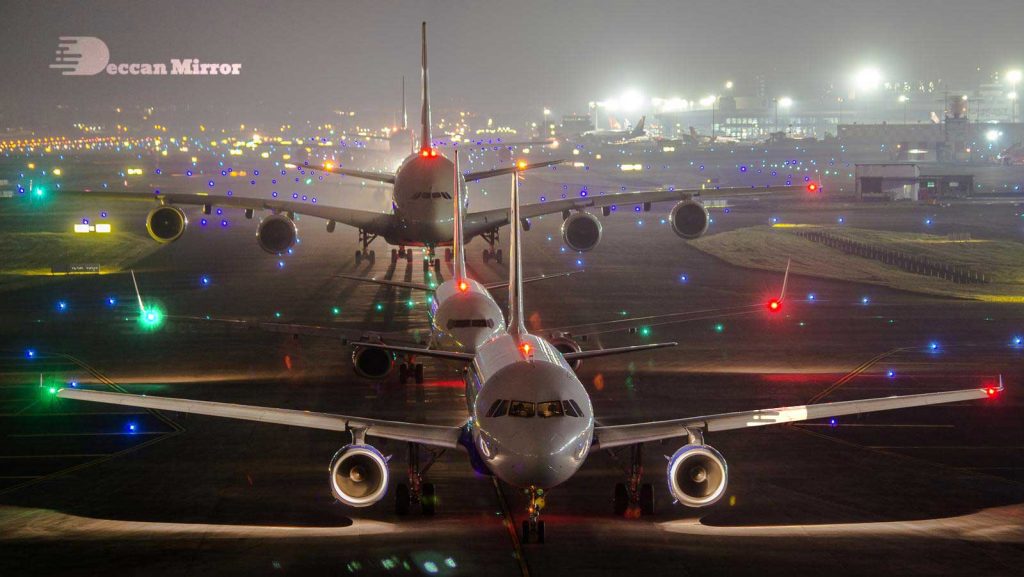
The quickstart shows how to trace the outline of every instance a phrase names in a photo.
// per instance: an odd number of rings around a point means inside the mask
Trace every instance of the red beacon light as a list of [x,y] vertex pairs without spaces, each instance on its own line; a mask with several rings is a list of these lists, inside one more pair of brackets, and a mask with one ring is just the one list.
[[990,386],[984,389],[988,397],[993,397],[997,394],[999,390],[995,387]]
[[782,302],[778,299],[773,298],[768,302],[767,307],[770,312],[775,313],[780,311],[782,307]]
[[420,155],[425,158],[430,157],[437,157],[437,150],[431,147],[425,147],[421,150]]
[[464,292],[468,291],[468,284],[467,282],[463,280],[458,283],[458,287],[459,291]]
[[525,357],[529,357],[532,350],[532,346],[528,343],[524,342],[519,347],[521,351]]
[[807,185],[807,191],[811,193],[815,193],[818,192],[820,187],[817,183],[812,182]]

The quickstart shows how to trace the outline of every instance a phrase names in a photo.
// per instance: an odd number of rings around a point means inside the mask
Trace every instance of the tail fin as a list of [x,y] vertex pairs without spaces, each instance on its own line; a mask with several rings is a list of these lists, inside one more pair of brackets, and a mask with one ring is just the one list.
[[645,134],[644,126],[646,117],[644,114],[638,122],[632,131],[629,135],[629,137],[634,138],[646,135]]
[[426,35],[426,21],[422,22],[422,42],[421,65],[422,89],[421,128],[421,134],[420,149],[426,149],[432,146],[430,129],[431,125],[431,113],[429,101],[428,76],[427,46]]
[[465,248],[464,228],[463,223],[464,191],[460,183],[459,153],[456,149],[454,153],[453,188],[454,208],[453,229],[453,252],[454,276],[457,283],[461,283],[466,277]]
[[509,334],[518,340],[528,332],[525,327],[522,294],[523,285],[522,280],[522,274],[521,227],[519,201],[519,172],[514,172],[511,192],[510,215],[509,221],[510,225],[509,271],[509,313],[508,330]]

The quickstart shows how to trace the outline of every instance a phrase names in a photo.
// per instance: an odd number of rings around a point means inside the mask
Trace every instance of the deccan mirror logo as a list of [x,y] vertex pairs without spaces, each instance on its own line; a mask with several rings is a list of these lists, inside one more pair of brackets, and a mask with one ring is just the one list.
[[96,37],[76,36],[60,37],[56,54],[56,61],[48,67],[60,70],[62,75],[79,76],[91,76],[104,72],[109,75],[141,75],[145,76],[156,75],[219,76],[239,75],[241,71],[241,63],[215,63],[203,62],[196,58],[172,59],[168,62],[144,63],[137,62],[125,63],[110,63],[110,50],[104,41]]

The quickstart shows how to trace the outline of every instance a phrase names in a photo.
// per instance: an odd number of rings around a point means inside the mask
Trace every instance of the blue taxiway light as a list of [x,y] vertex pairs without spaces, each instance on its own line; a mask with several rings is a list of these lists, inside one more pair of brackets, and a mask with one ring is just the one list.
[[888,369],[886,373],[886,376],[889,378],[894,378],[896,374],[896,372],[892,369]]

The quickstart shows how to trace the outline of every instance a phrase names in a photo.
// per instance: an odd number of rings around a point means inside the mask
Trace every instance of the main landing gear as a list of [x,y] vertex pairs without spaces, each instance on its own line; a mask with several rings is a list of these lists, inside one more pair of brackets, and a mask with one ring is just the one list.
[[545,525],[544,521],[540,519],[541,512],[545,505],[544,490],[532,486],[525,491],[529,494],[530,499],[530,503],[528,507],[528,518],[522,521],[522,526],[521,541],[524,543],[529,543],[532,537],[536,537],[536,542],[542,544],[545,542]]
[[372,266],[375,262],[375,251],[368,250],[369,245],[377,238],[377,235],[368,233],[361,229],[359,231],[359,241],[362,245],[362,250],[357,250],[355,253],[355,257],[356,265],[359,266],[365,258]]
[[424,366],[419,363],[415,363],[415,358],[410,356],[407,361],[402,363],[399,367],[399,382],[403,385],[407,384],[409,378],[413,377],[416,384],[424,384]]
[[444,453],[444,449],[436,450],[430,450],[430,456],[425,465],[420,466],[420,448],[418,443],[408,443],[408,483],[399,483],[396,488],[395,495],[396,514],[400,516],[408,515],[412,506],[419,505],[424,516],[433,516],[436,510],[437,500],[434,484],[423,481],[423,477],[435,461]]
[[500,265],[503,261],[503,254],[501,249],[496,247],[499,240],[499,233],[497,229],[481,234],[481,237],[489,244],[489,248],[483,251],[483,260],[486,263],[493,259]]
[[627,483],[616,483],[614,495],[614,512],[616,516],[623,516],[627,518],[638,518],[642,515],[654,515],[654,501],[653,488],[650,483],[641,483],[643,470],[642,457],[642,443],[631,446],[630,466],[625,470],[627,474]]
[[391,264],[397,264],[398,259],[402,258],[406,259],[408,263],[411,263],[413,257],[412,250],[407,248],[403,246],[400,246],[399,249],[391,249]]

